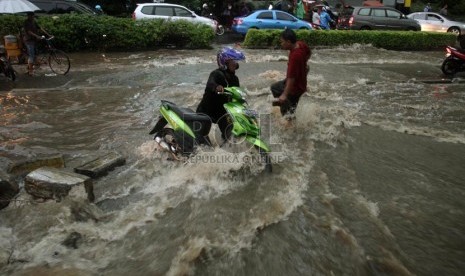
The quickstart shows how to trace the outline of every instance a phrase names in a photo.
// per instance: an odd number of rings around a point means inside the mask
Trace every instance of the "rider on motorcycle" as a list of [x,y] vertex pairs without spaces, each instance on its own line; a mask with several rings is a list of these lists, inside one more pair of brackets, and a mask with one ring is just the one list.
[[199,113],[203,113],[209,116],[214,124],[215,122],[221,131],[223,139],[227,139],[229,136],[227,132],[229,123],[227,119],[226,112],[223,105],[227,102],[227,96],[222,94],[224,91],[224,87],[240,86],[239,79],[234,72],[240,67],[236,61],[245,60],[245,55],[240,51],[229,47],[225,47],[219,51],[217,55],[217,63],[219,68],[211,72],[208,79],[203,97],[195,112]]

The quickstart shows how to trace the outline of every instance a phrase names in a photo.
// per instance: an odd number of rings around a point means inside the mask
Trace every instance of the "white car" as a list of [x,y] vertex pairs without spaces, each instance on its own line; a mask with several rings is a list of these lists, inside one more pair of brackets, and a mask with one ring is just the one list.
[[461,22],[453,21],[444,16],[437,13],[429,12],[417,12],[407,15],[407,17],[416,20],[421,26],[421,31],[440,32],[448,32],[456,34],[456,35],[465,34],[465,23]]
[[200,16],[196,14],[192,11],[183,6],[179,5],[164,3],[146,3],[142,4],[138,4],[131,17],[135,20],[155,19],[176,20],[185,20],[189,21],[193,23],[198,23],[205,24],[209,26],[216,32],[217,22],[209,18]]

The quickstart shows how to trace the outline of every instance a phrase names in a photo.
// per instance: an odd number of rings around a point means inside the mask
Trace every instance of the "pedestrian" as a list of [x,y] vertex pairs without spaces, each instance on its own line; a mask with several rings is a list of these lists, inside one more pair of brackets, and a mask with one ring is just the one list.
[[97,4],[95,7],[96,14],[99,15],[103,15],[104,13],[104,12],[101,6]]
[[247,16],[250,12],[249,8],[247,7],[246,3],[242,3],[241,6],[240,14],[238,15],[243,16]]
[[45,38],[44,33],[46,36],[50,36],[45,30],[38,25],[36,21],[34,12],[27,12],[27,18],[24,23],[24,30],[23,41],[26,47],[28,56],[28,75],[33,76],[34,72],[33,68],[36,61],[37,42]]
[[227,113],[223,105],[228,101],[227,96],[223,94],[225,87],[240,86],[239,78],[234,74],[239,67],[238,61],[245,60],[245,56],[241,51],[228,47],[224,47],[217,53],[217,60],[218,68],[212,71],[209,76],[205,89],[203,97],[195,112],[206,114],[211,118],[212,122],[217,124],[222,134],[222,138],[225,140],[229,138],[228,127],[229,123]]
[[201,16],[207,17],[210,17],[210,11],[207,3],[205,3],[202,5]]
[[313,9],[312,22],[314,26],[315,24],[318,28],[320,24],[320,16],[318,12],[318,9],[316,8]]
[[329,30],[331,29],[330,26],[331,23],[334,23],[334,21],[330,16],[327,11],[328,11],[329,7],[325,6],[323,7],[322,8],[320,14],[320,25],[321,29],[325,30]]
[[296,17],[302,20],[303,20],[304,16],[305,16],[305,12],[302,0],[298,0],[295,11]]
[[309,68],[307,63],[311,55],[311,51],[306,43],[297,39],[295,32],[290,29],[285,29],[280,36],[281,47],[286,50],[289,50],[288,63],[287,65],[286,78],[271,85],[271,91],[274,98],[278,98],[273,103],[273,105],[280,105],[280,110],[282,115],[293,115],[298,104],[300,98],[307,89],[307,76]]
[[442,15],[447,16],[448,14],[448,6],[446,3],[443,7],[443,8],[440,9],[439,13]]
[[232,23],[232,15],[233,17],[232,10],[232,4],[230,3],[229,2],[223,11],[222,14],[224,24],[223,25],[228,29],[226,30],[230,30]]
[[431,12],[432,10],[430,2],[429,4],[428,2],[424,8],[424,12]]

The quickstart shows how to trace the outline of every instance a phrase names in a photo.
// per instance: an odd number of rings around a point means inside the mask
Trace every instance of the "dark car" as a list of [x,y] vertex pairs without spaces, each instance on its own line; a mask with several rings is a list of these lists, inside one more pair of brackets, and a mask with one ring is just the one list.
[[41,15],[45,15],[45,14],[49,15],[64,14],[72,13],[83,14],[96,15],[95,11],[91,8],[85,4],[79,2],[71,1],[65,1],[43,0],[28,0],[42,10],[36,12],[36,14]]
[[340,13],[337,28],[339,29],[362,30],[401,30],[420,31],[421,27],[416,20],[410,19],[405,15],[396,9],[388,7],[368,7],[364,6],[360,7],[349,7],[351,6],[343,8],[345,9]]

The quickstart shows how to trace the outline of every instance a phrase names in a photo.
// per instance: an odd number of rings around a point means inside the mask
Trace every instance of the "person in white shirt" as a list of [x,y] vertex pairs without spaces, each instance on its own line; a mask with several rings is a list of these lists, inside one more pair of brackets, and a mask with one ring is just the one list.
[[318,13],[318,9],[316,8],[314,8],[313,11],[312,19],[312,23],[316,25],[320,25],[320,17]]

